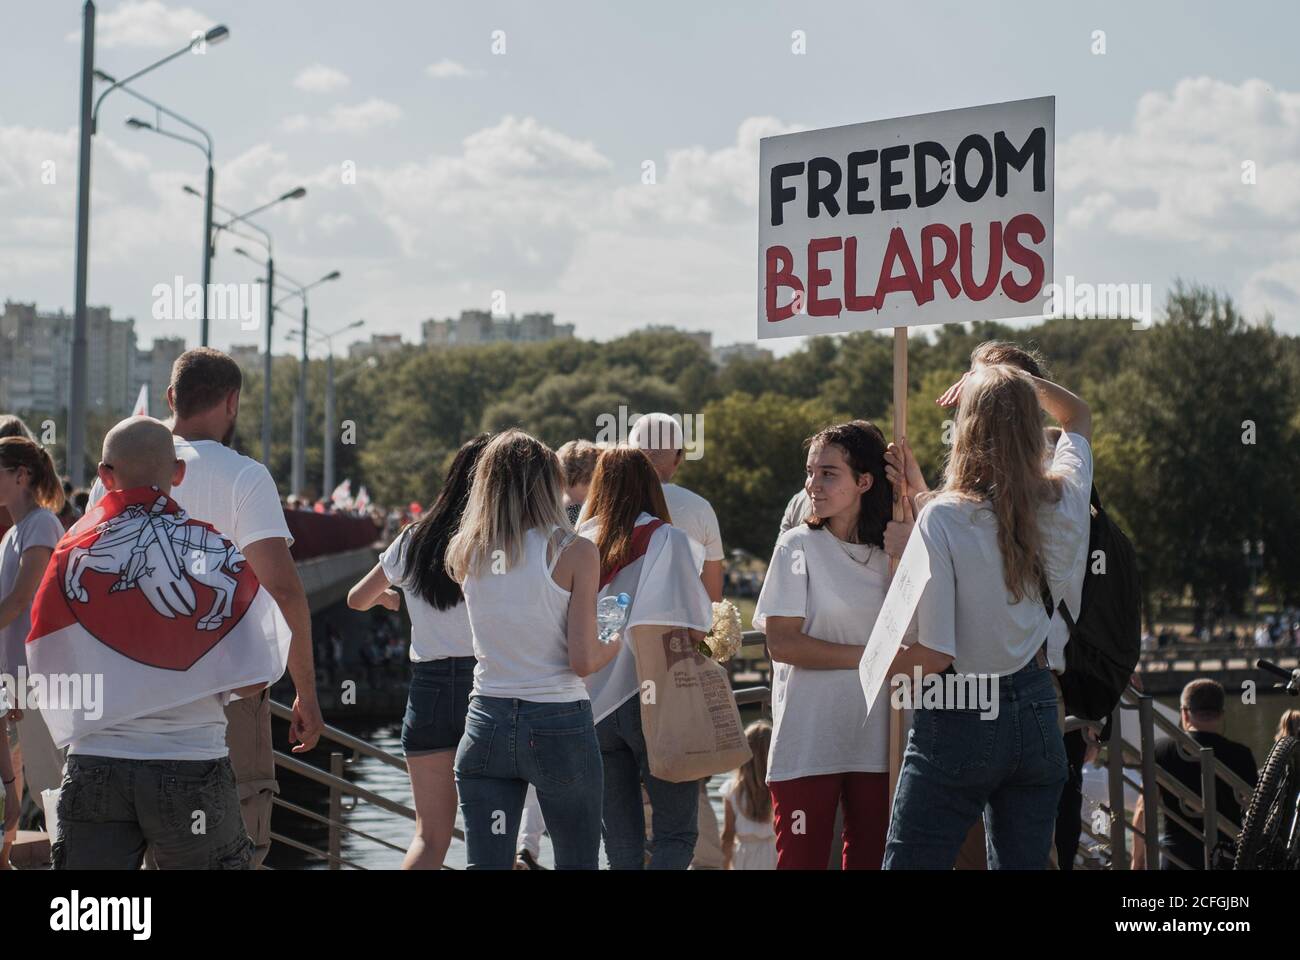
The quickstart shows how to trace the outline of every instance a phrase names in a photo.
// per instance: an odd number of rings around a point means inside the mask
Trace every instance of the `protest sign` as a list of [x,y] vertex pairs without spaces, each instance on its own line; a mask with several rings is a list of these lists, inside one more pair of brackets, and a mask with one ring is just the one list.
[[1052,280],[1054,97],[1044,97],[768,137],[760,142],[760,247],[758,287],[758,338],[767,338],[1042,315],[1039,297]]
[[924,589],[930,578],[929,556],[923,538],[915,533],[908,541],[868,640],[859,668],[860,679],[866,699],[868,716],[887,677],[888,669],[901,646],[905,634],[912,621]]

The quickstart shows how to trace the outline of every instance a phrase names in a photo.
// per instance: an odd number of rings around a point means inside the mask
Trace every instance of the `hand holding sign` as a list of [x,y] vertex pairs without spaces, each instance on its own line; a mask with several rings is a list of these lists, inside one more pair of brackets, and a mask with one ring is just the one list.
[[915,517],[912,498],[908,496],[901,497],[902,515],[901,520],[892,520],[887,523],[884,534],[884,548],[887,555],[893,558],[900,558],[903,554],[911,536],[915,523]]

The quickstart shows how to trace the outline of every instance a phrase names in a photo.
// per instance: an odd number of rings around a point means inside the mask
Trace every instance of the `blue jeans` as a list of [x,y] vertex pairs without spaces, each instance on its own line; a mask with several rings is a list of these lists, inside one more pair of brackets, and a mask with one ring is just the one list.
[[1057,700],[1050,671],[1032,664],[998,681],[999,711],[996,719],[981,719],[979,710],[944,709],[915,711],[894,800],[883,867],[887,869],[951,869],[967,833],[981,815],[984,819],[989,869],[1045,869],[1048,865],[1060,795],[1069,771],[1062,738],[1057,722]]
[[598,869],[603,775],[589,700],[549,703],[475,695],[471,697],[462,739],[456,753],[454,768],[464,826],[468,869],[512,869],[525,794],[529,783],[534,785],[555,853],[556,869]]
[[662,780],[650,775],[648,755],[641,724],[639,697],[633,696],[600,722],[596,728],[604,768],[603,839],[611,870],[639,870],[645,868],[645,822],[641,786],[644,781],[650,799],[653,835],[650,870],[686,870],[692,860],[698,835],[699,781],[675,783]]
[[473,656],[445,658],[411,663],[411,679],[406,710],[401,731],[401,743],[407,756],[420,756],[456,750],[463,735],[466,715],[473,682],[473,673],[477,660]]

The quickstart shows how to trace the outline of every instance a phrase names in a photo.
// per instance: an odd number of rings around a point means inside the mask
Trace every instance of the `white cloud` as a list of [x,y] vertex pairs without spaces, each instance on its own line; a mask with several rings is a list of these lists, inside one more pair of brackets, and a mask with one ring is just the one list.
[[464,65],[457,61],[449,59],[444,59],[427,66],[425,72],[429,77],[438,79],[469,77],[472,73]]
[[[1238,86],[1202,76],[1181,80],[1171,93],[1156,90],[1140,97],[1130,130],[1113,133],[1097,130],[1076,133],[1060,146],[1057,156],[1057,186],[1072,194],[1074,205],[1066,216],[1071,223],[1097,223],[1116,233],[1151,239],[1208,245],[1216,249],[1254,246],[1258,228],[1268,221],[1278,226],[1300,229],[1300,163],[1300,93],[1277,91],[1261,80],[1246,80]],[[1242,164],[1249,160],[1256,166],[1256,185],[1242,183]]]
[[343,71],[318,63],[301,70],[294,79],[293,84],[297,89],[311,93],[328,93],[345,88],[351,83],[349,78]]
[[1259,78],[1235,84],[1207,77],[1185,78],[1168,91],[1151,91],[1139,97],[1128,129],[1081,131],[1058,145],[1056,176],[1059,209],[1065,212],[1058,229],[1058,247],[1070,251],[1073,268],[1058,260],[1058,271],[1077,273],[1080,260],[1109,279],[1143,279],[1133,273],[1157,271],[1215,285],[1236,297],[1249,318],[1270,310],[1277,315],[1279,331],[1300,332],[1300,92],[1280,90]]
[[281,124],[281,129],[286,132],[295,133],[313,129],[328,133],[360,134],[375,129],[395,124],[402,116],[401,107],[379,98],[371,98],[360,103],[349,105],[336,105],[325,114],[314,118],[301,113],[288,116]]
[[656,169],[655,184],[642,183],[640,168],[636,172],[636,182],[620,190],[617,203],[622,212],[635,216],[650,214],[667,223],[696,224],[731,222],[750,216],[756,210],[758,198],[759,142],[762,138],[798,131],[802,127],[785,124],[773,117],[750,117],[740,123],[734,144],[714,150],[699,145],[667,151],[665,169]]
[[[95,26],[97,50],[118,47],[171,48],[178,49],[188,41],[195,31],[205,31],[217,23],[213,19],[189,7],[169,7],[160,0],[125,0],[113,10],[97,12]],[[81,27],[66,36],[69,41],[81,43]]]

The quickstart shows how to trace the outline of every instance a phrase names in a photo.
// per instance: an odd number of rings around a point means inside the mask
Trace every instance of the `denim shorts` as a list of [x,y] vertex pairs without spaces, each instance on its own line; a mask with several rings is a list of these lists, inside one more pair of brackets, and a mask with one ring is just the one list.
[[407,706],[402,725],[401,743],[408,757],[456,750],[463,735],[476,662],[475,657],[456,657],[411,663],[412,673]]

